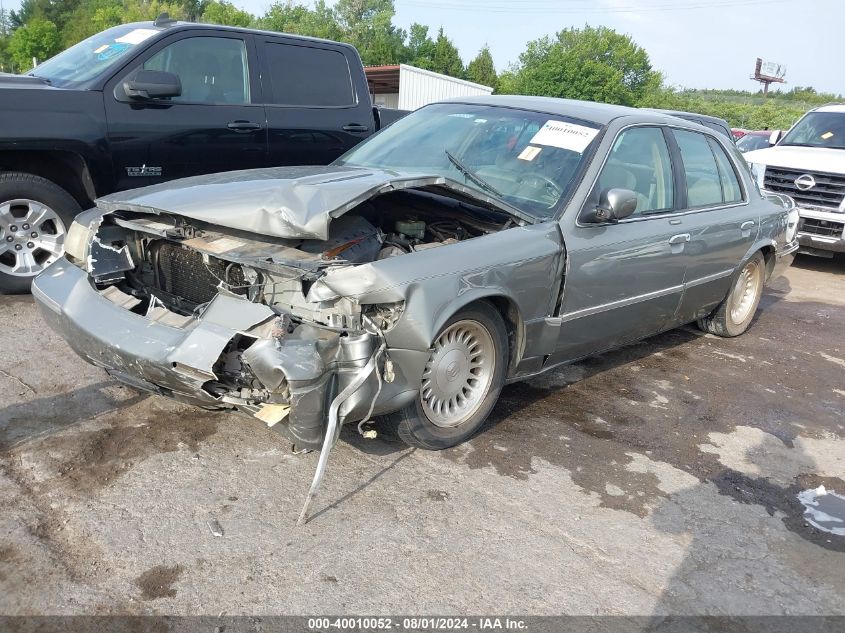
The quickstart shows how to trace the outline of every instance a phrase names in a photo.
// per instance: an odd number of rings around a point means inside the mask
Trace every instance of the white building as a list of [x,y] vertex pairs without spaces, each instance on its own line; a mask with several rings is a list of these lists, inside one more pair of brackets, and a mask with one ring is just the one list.
[[493,93],[493,88],[453,77],[403,64],[364,67],[374,105],[390,108],[406,110],[414,110],[424,105],[447,98],[484,95]]

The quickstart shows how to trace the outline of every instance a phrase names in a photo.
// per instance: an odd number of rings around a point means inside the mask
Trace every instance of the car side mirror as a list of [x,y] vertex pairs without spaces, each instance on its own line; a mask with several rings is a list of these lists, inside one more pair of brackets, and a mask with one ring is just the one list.
[[781,138],[782,134],[782,130],[775,130],[770,133],[769,139],[769,146],[773,146],[777,144]]
[[181,82],[177,75],[169,72],[152,70],[140,70],[125,81],[123,85],[127,96],[133,99],[149,99],[175,97],[180,96],[182,91]]
[[602,191],[600,195],[598,205],[583,218],[585,222],[596,223],[615,223],[622,219],[626,218],[633,214],[636,210],[638,202],[637,195],[634,191],[622,188],[610,188]]

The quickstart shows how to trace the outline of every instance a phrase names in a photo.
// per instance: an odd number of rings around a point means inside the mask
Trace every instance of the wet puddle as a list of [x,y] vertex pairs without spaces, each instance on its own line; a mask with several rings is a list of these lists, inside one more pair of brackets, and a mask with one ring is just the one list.
[[798,500],[805,506],[804,519],[819,530],[839,536],[845,536],[845,496],[827,490],[823,485],[817,488],[803,491],[798,494]]

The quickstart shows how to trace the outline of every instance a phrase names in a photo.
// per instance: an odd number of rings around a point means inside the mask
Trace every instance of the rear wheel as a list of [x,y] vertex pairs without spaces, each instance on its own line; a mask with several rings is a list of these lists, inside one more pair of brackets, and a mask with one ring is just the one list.
[[399,438],[407,444],[429,450],[439,450],[454,446],[470,438],[482,428],[498,398],[505,378],[507,363],[508,338],[504,323],[498,312],[487,303],[477,303],[458,312],[443,327],[435,340],[421,380],[419,397],[411,404],[384,419],[395,426]]
[[32,279],[63,254],[65,234],[72,220],[81,210],[75,199],[63,189],[54,183],[39,176],[18,172],[0,173],[0,293],[21,293],[29,291]]
[[748,260],[735,277],[729,294],[713,313],[698,321],[699,328],[707,332],[724,337],[733,337],[744,333],[749,327],[758,307],[764,285],[766,272],[765,259],[761,253],[757,252]]

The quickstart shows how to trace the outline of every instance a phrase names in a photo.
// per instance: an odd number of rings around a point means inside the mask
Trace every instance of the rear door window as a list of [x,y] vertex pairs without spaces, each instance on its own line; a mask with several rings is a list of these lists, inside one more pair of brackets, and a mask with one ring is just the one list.
[[673,133],[681,153],[687,187],[688,206],[694,208],[734,203],[742,200],[742,192],[737,175],[728,156],[718,142],[701,133],[675,129]]
[[713,139],[708,139],[710,145],[716,160],[719,171],[722,188],[723,198],[723,202],[728,203],[741,202],[743,197],[742,193],[736,172],[731,162],[724,149]]
[[269,76],[269,90],[265,90],[265,98],[269,103],[281,105],[315,107],[342,107],[355,105],[356,100],[349,67],[346,57],[342,52],[318,47],[269,41],[263,41],[266,72]]
[[698,207],[722,204],[723,200],[721,179],[714,155],[705,136],[699,133],[675,129],[673,132],[681,153],[686,181],[688,207]]

